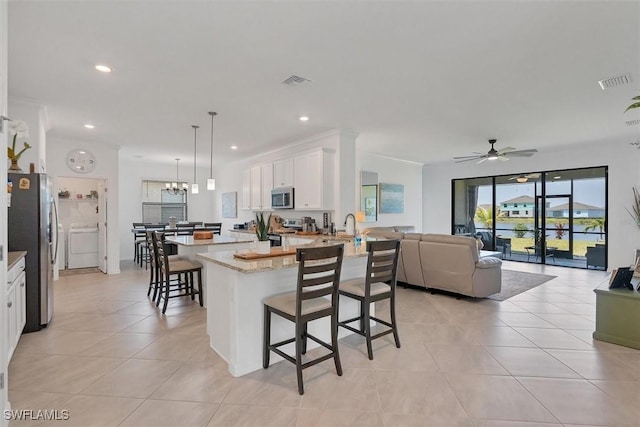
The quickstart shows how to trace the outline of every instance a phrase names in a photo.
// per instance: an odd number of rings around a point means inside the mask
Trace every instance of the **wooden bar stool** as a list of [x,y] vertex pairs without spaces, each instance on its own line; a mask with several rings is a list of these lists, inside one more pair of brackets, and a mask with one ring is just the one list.
[[204,225],[205,229],[213,232],[214,234],[221,235],[221,233],[222,223],[206,223],[205,221]]
[[[156,236],[156,247],[159,267],[159,279],[158,294],[156,302],[157,307],[162,299],[164,299],[162,314],[166,312],[169,299],[179,297],[190,296],[193,301],[198,294],[199,305],[203,307],[202,294],[202,266],[199,262],[182,259],[178,259],[174,261],[170,261],[168,253],[168,246],[163,240],[163,236],[159,232]],[[198,274],[197,289],[194,286],[194,273]],[[174,281],[171,276],[176,276]]]
[[[147,229],[146,234],[146,238],[150,261],[150,277],[147,295],[148,297],[153,289],[153,295],[152,300],[156,302],[160,283],[160,262],[158,258],[156,239],[156,232]],[[176,261],[183,259],[183,258],[177,255],[169,255],[169,263]],[[164,234],[160,237],[164,239]]]
[[[299,394],[304,394],[302,370],[328,359],[333,358],[338,376],[342,376],[342,371],[338,348],[337,330],[338,310],[338,288],[344,250],[344,244],[326,247],[316,248],[298,248],[296,252],[296,258],[299,263],[297,285],[297,291],[268,297],[264,301],[264,324],[263,367],[268,369],[270,358],[270,350],[296,365],[297,379]],[[295,323],[295,337],[274,344],[270,343],[271,323],[271,316],[272,312]],[[307,322],[328,316],[331,316],[331,345],[307,333]],[[307,338],[311,339],[330,351],[329,353],[312,360],[302,363],[302,355],[306,353],[306,346]],[[289,355],[280,350],[278,347],[295,342],[295,357]]]
[[[360,304],[360,316],[339,322],[338,325],[365,337],[369,359],[373,361],[372,340],[393,332],[396,347],[400,349],[400,344],[397,327],[395,308],[395,298],[397,267],[400,249],[400,240],[382,240],[384,241],[367,242],[368,259],[366,277],[348,280],[340,282],[339,295],[359,300]],[[385,299],[390,299],[390,309],[391,323],[370,315],[370,304]],[[390,328],[374,335],[371,334],[371,319]],[[359,329],[347,325],[359,320]]]

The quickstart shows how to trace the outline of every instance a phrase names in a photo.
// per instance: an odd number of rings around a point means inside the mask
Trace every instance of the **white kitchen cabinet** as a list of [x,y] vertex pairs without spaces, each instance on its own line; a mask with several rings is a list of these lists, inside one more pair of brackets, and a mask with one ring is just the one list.
[[241,209],[247,210],[251,209],[251,169],[246,170],[242,171],[241,178],[242,185],[241,192],[242,196],[241,199]]
[[26,322],[26,289],[25,262],[25,258],[21,257],[8,271],[7,295],[7,327],[8,347],[7,345],[8,357],[8,362],[12,356],[20,338]]
[[255,166],[250,169],[250,205],[252,210],[271,210],[271,191],[273,188],[273,166],[270,162],[269,164],[259,165]]
[[287,187],[294,187],[294,158],[288,158],[277,161],[273,163],[273,184],[274,188]]
[[326,210],[333,209],[333,199],[335,190],[334,185],[334,171],[335,155],[333,150],[323,149],[319,149],[294,157],[294,172],[295,206],[295,210]]

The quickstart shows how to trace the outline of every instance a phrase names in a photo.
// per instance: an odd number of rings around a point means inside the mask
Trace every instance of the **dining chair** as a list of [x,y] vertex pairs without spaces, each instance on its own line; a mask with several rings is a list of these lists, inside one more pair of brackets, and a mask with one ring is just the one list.
[[144,239],[138,242],[138,263],[141,268],[145,264],[145,270],[147,269],[151,259],[149,247],[148,242],[146,236],[146,231],[162,231],[165,229],[165,225],[159,224],[146,223],[144,226],[144,230],[143,234],[145,237]]
[[[158,288],[158,292],[155,306],[159,306],[161,300],[164,300],[162,311],[163,315],[167,308],[169,299],[180,297],[190,297],[193,301],[197,295],[200,306],[203,307],[202,292],[202,265],[198,262],[184,259],[170,260],[168,253],[168,246],[163,240],[164,235],[160,233],[156,233],[156,248],[159,267]],[[197,289],[195,289],[194,273],[197,273]]]
[[[395,299],[397,268],[400,249],[400,240],[367,241],[368,260],[365,277],[342,281],[339,288],[339,295],[354,299],[360,302],[360,312],[359,316],[338,322],[338,325],[365,337],[369,359],[373,360],[372,340],[393,333],[396,347],[400,349],[400,344],[397,327],[395,304]],[[370,315],[371,304],[389,298],[390,314],[391,323],[381,319]],[[371,333],[371,320],[390,328],[375,334]],[[348,324],[359,321],[359,328],[354,328]]]
[[205,229],[213,232],[214,234],[221,235],[222,223],[218,222],[219,223],[206,223],[205,221],[204,225]]
[[[338,287],[344,251],[344,244],[326,247],[312,248],[297,248],[296,259],[299,263],[298,268],[296,291],[272,296],[264,300],[263,366],[266,370],[269,366],[271,350],[296,366],[298,389],[300,395],[304,394],[302,370],[326,360],[333,358],[337,374],[342,376],[342,369],[339,354],[337,334],[338,306]],[[295,324],[295,337],[276,343],[271,343],[271,314],[275,314]],[[330,316],[331,340],[330,344],[308,333],[307,328],[308,322]],[[328,353],[302,363],[302,355],[306,354],[308,338],[329,350]],[[291,356],[278,348],[289,343],[295,343],[295,355]]]
[[195,229],[195,225],[191,224],[177,224],[176,226],[177,230],[176,235],[181,236],[189,235],[193,235],[193,233]]
[[140,254],[139,252],[141,243],[145,242],[145,226],[150,224],[149,223],[139,222],[133,222],[132,225],[133,230],[134,246],[134,262],[138,264]]

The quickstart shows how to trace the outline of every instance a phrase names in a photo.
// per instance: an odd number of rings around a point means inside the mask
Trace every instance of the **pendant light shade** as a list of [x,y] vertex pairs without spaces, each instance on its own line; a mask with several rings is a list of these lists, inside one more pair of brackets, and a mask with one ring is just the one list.
[[197,131],[199,127],[198,125],[191,125],[194,129],[194,148],[193,169],[194,176],[193,179],[192,188],[191,190],[192,194],[198,194],[199,190],[198,185],[196,181],[196,164],[197,142]]
[[211,131],[210,154],[210,176],[207,181],[207,190],[211,191],[215,190],[215,180],[213,177],[213,159],[214,137],[214,116],[218,114],[215,112],[211,112],[207,113],[211,116]]

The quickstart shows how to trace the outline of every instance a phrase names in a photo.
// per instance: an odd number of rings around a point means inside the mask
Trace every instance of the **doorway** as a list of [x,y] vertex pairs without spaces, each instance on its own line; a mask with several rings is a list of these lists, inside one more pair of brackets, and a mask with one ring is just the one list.
[[97,272],[107,273],[106,251],[107,243],[107,219],[106,180],[102,179],[75,177],[58,177],[56,181],[58,199],[60,248],[60,255],[58,259],[57,268],[60,275]]

